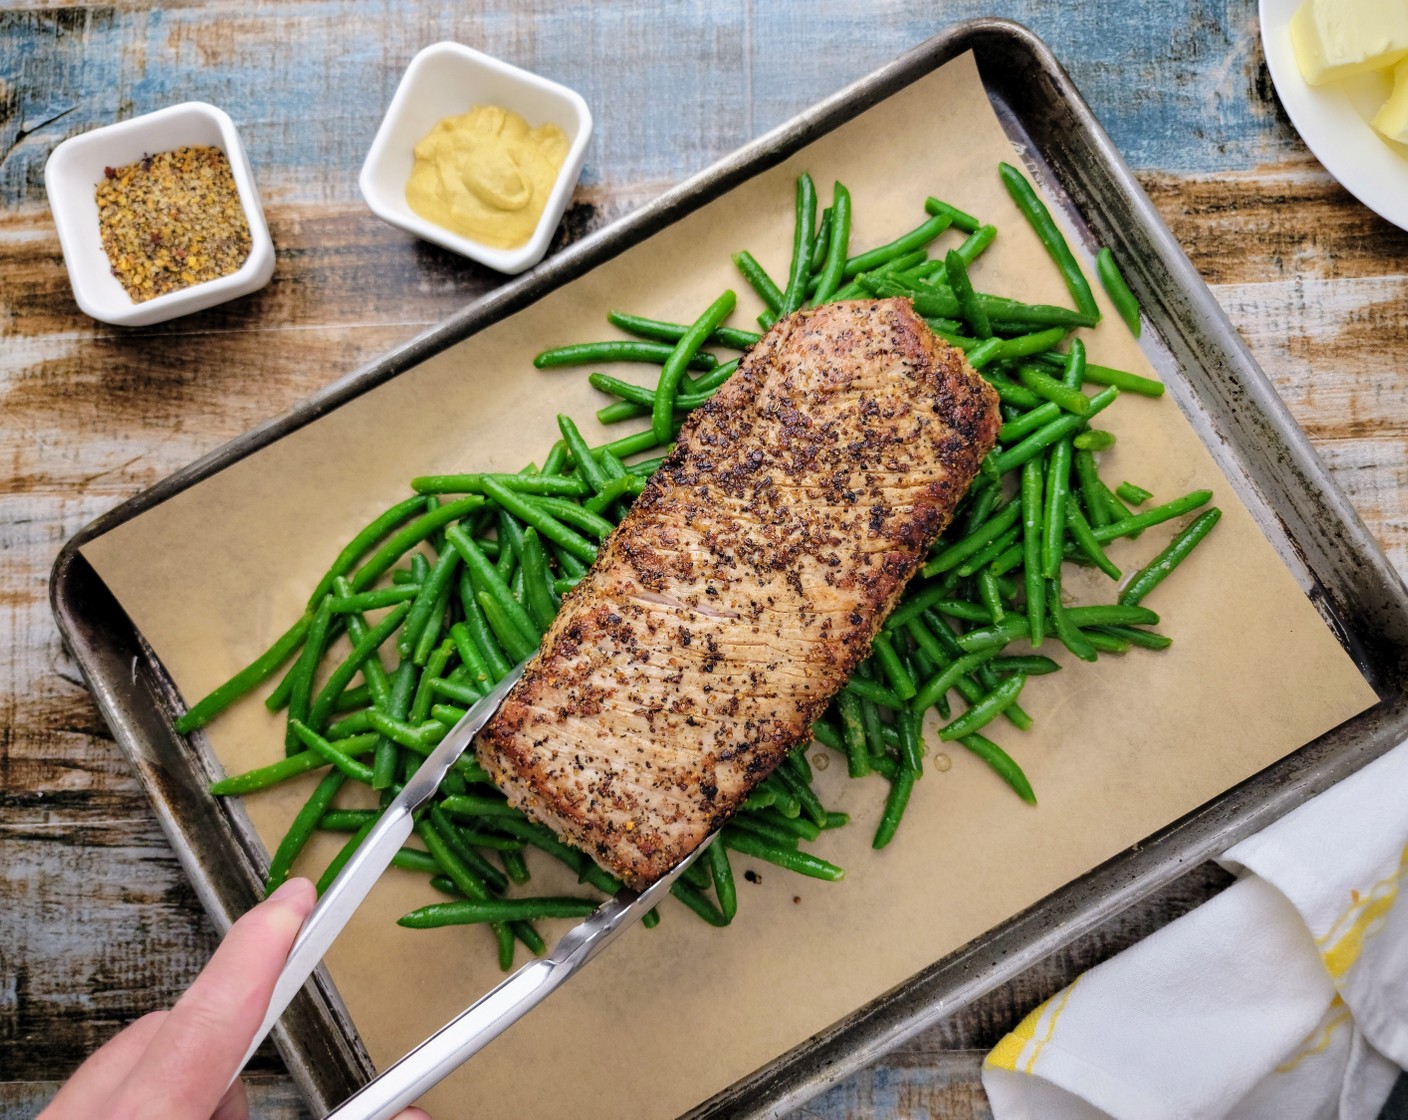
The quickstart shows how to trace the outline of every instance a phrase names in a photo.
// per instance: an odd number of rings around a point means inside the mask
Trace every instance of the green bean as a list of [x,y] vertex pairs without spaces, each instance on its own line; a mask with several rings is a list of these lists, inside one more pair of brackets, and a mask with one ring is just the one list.
[[439,834],[450,852],[484,884],[490,892],[501,892],[507,889],[509,881],[499,869],[474,850],[454,823],[439,806],[432,804],[428,812],[430,826]]
[[1055,441],[1049,453],[1046,471],[1045,504],[1043,519],[1042,554],[1041,572],[1047,579],[1056,578],[1060,569],[1066,524],[1065,512],[1068,502],[1072,447],[1068,436]]
[[374,819],[368,821],[353,833],[332,860],[317,881],[315,887],[316,893],[320,898],[331,885],[346,864],[374,827],[376,823]]
[[1173,639],[1164,635],[1134,627],[1111,625],[1098,628],[1108,633],[1139,647],[1155,650],[1164,650],[1173,644]]
[[333,744],[310,728],[300,720],[290,718],[289,727],[297,742],[301,742],[305,748],[315,751],[320,754],[335,767],[346,775],[369,786],[373,777],[371,768],[360,762],[340,748],[357,749],[352,746],[354,740],[344,740],[338,745]]
[[[652,411],[657,398],[656,388],[640,386],[598,372],[590,374],[588,380],[593,387],[621,398],[637,407],[631,415],[646,415]],[[677,395],[673,403],[674,408],[684,411],[689,411],[707,402],[718,388],[714,386],[706,390],[697,389]],[[631,418],[622,411],[620,419]]]
[[331,741],[343,740],[362,733],[369,733],[373,730],[369,720],[369,713],[366,709],[354,713],[327,726],[324,730],[324,736]]
[[[534,358],[534,366],[539,369],[556,368],[573,365],[619,362],[639,362],[662,364],[669,358],[674,348],[665,343],[620,340],[568,345],[543,351]],[[715,368],[718,360],[706,352],[697,352],[688,361],[689,367],[706,371]]]
[[553,601],[547,569],[547,559],[539,540],[537,528],[529,525],[524,535],[523,567],[524,571],[526,607],[541,633],[545,633],[556,615],[556,607]]
[[[458,526],[451,526],[447,531],[447,541],[461,555],[475,590],[492,599],[502,616],[506,618],[521,640],[513,643],[514,649],[522,649],[524,645],[535,647],[541,636],[529,614],[513,597],[509,589],[472,539]],[[495,631],[500,641],[504,640],[502,635]],[[481,597],[478,601],[482,609],[483,602]],[[514,661],[523,659],[517,656]]]
[[1026,655],[1022,656],[997,656],[987,663],[989,668],[995,673],[1002,674],[1014,672],[1020,672],[1028,676],[1049,674],[1059,671],[1061,667],[1059,663],[1048,657],[1041,655]]
[[1132,505],[1139,505],[1154,497],[1151,492],[1128,481],[1124,481],[1116,487],[1116,492],[1119,497]]
[[607,480],[602,468],[589,448],[577,427],[570,417],[564,414],[558,414],[557,422],[565,443],[575,462],[580,475],[594,491],[600,490]]
[[1006,782],[1012,787],[1025,802],[1036,805],[1036,797],[1028,780],[1018,764],[998,745],[980,734],[971,733],[958,740],[968,749],[985,762]]
[[644,480],[633,475],[624,477],[611,479],[600,492],[583,503],[584,508],[591,512],[599,514],[623,496],[640,493],[644,486]]
[[447,637],[427,658],[407,716],[408,721],[414,725],[422,724],[429,716],[435,692],[432,688],[432,684],[441,678],[456,648],[453,640]]
[[331,712],[336,699],[365,661],[376,656],[376,652],[408,615],[412,605],[403,603],[390,612],[358,641],[347,658],[334,670],[307,711],[304,722],[311,728],[320,729]]
[[893,691],[901,701],[914,697],[916,689],[914,682],[895,651],[887,632],[878,632],[872,642],[872,647],[879,664],[890,684]]
[[300,619],[267,650],[246,667],[206,696],[175,721],[175,728],[178,733],[185,734],[204,726],[236,701],[246,695],[275,672],[302,644],[314,618],[314,612],[306,609]]
[[460,622],[453,625],[450,630],[450,638],[455,644],[467,677],[478,690],[486,691],[497,682],[465,622]]
[[905,767],[901,766],[893,779],[880,822],[872,842],[872,847],[877,850],[886,847],[893,838],[909,800],[916,777],[915,772]]
[[709,845],[707,855],[712,879],[720,910],[726,922],[731,922],[737,911],[736,888],[726,846],[717,839]]
[[487,592],[482,591],[477,594],[479,605],[489,623],[490,627],[501,646],[512,660],[521,661],[531,656],[537,647],[537,643],[526,639],[499,598]]
[[1016,542],[1021,533],[1021,526],[1015,525],[973,555],[955,570],[959,577],[968,577],[977,574]]
[[958,299],[963,318],[970,326],[976,336],[981,339],[990,339],[993,334],[988,314],[979,300],[969,278],[963,258],[954,250],[949,250],[945,257],[945,271],[947,282]]
[[421,503],[415,498],[409,498],[393,506],[368,525],[345,546],[318,584],[308,601],[308,606],[313,609],[331,589],[335,579],[348,573],[367,549],[421,508]]
[[967,352],[968,363],[973,369],[981,371],[985,366],[999,358],[1001,354],[1003,345],[1002,340],[990,337],[984,340]]
[[1011,502],[964,538],[940,552],[922,567],[923,578],[929,578],[958,567],[965,560],[1015,524],[1021,515],[1021,503]]
[[1002,342],[998,352],[1000,360],[1012,361],[1049,351],[1063,341],[1068,331],[1064,326],[1056,326],[1045,330],[1029,334],[1025,329],[1016,333],[1016,337],[1006,339]]
[[[598,548],[556,517],[554,511],[571,504],[563,499],[544,497],[534,499],[520,496],[492,482],[486,482],[486,494],[506,510],[537,530],[540,535],[587,563],[594,562]],[[593,482],[594,489],[602,490],[610,483],[603,477],[600,486]],[[601,469],[589,455],[598,473]],[[532,620],[525,612],[524,617],[532,625]],[[537,626],[532,626],[536,636]]]
[[921,713],[933,706],[951,689],[957,686],[958,682],[976,668],[997,655],[999,649],[994,647],[961,656],[947,664],[938,674],[920,688],[910,707],[916,713]]
[[580,918],[590,916],[599,904],[591,900],[566,897],[527,898],[475,900],[471,899],[431,904],[415,909],[399,919],[397,924],[408,928],[427,929],[457,924],[507,922],[557,918]]
[[1060,271],[1071,295],[1082,312],[1098,319],[1099,311],[1088,283],[1068,245],[1045,205],[1019,170],[1006,163],[999,163],[999,170],[1002,181],[1012,199],[1029,223]]
[[825,266],[821,273],[812,301],[812,305],[820,305],[830,300],[842,281],[848,252],[851,221],[851,197],[846,187],[837,180],[833,190],[832,222]]
[[1133,295],[1116,264],[1111,249],[1103,246],[1096,255],[1096,270],[1099,278],[1117,312],[1135,338],[1139,338],[1141,331],[1140,308],[1137,298]]
[[828,206],[824,209],[809,251],[809,278],[813,285],[817,283],[825,267],[829,252],[831,230],[833,225],[833,208]]
[[920,617],[925,610],[946,599],[951,595],[951,590],[940,582],[917,590],[917,584],[912,584],[900,605],[886,620],[885,629],[898,630],[904,627],[910,622]]
[[702,314],[675,346],[662,368],[652,413],[652,429],[657,440],[663,444],[671,437],[675,402],[686,367],[710,333],[726,319],[736,306],[736,294],[731,290],[725,290]]
[[763,301],[768,309],[775,314],[782,308],[784,296],[782,291],[750,253],[746,251],[741,251],[732,255],[732,260],[744,278]]
[[999,587],[997,578],[990,569],[984,568],[977,574],[977,581],[979,594],[987,610],[990,621],[995,624],[1000,623],[1004,620],[1006,612],[1002,602],[1001,592]]
[[[406,715],[414,692],[418,670],[412,661],[404,659],[391,679],[387,700],[382,713],[372,712],[367,713],[368,722],[375,728],[374,715],[382,714],[398,720]],[[383,734],[378,734],[373,760],[371,785],[374,790],[385,790],[392,787],[400,761],[400,754],[395,740]]]
[[905,710],[905,704],[896,693],[876,683],[857,676],[852,676],[844,686],[844,690],[895,711]]
[[1021,481],[1021,505],[1023,513],[1023,531],[1022,553],[1030,640],[1033,647],[1039,647],[1044,639],[1045,584],[1041,574],[1042,542],[1044,530],[1044,475],[1041,458],[1033,456],[1023,463]]
[[865,730],[861,698],[856,693],[843,689],[836,697],[836,708],[841,720],[841,729],[843,740],[843,748],[848,760],[848,774],[853,778],[863,777],[871,770]]
[[[983,376],[996,390],[1002,404],[1023,409],[1035,409],[1043,403],[1043,398],[1023,386],[1019,385],[996,372],[983,371]],[[996,340],[989,340],[981,345],[989,347],[989,356],[995,358],[1001,343]]]
[[1207,503],[1212,497],[1212,491],[1204,489],[1191,492],[1170,502],[1113,523],[1093,531],[1096,538],[1103,543],[1140,531],[1182,515]]
[[345,596],[334,596],[329,606],[333,614],[349,614],[384,608],[415,599],[424,585],[409,582],[389,587],[358,593],[350,593]]
[[700,891],[682,880],[678,880],[671,886],[670,893],[706,922],[714,927],[723,927],[730,924],[729,919]]
[[1116,437],[1108,431],[1092,429],[1074,436],[1075,445],[1081,450],[1087,450],[1092,452],[1106,450],[1115,445]]
[[[301,719],[308,715],[313,676],[320,661],[329,635],[332,617],[330,606],[332,595],[325,595],[318,607],[309,626],[302,652],[290,672],[290,684],[288,696],[288,709],[290,718]],[[286,756],[296,752],[296,740],[291,731],[286,731],[285,738]],[[272,697],[266,701],[266,706],[272,702]]]
[[305,750],[268,765],[218,780],[210,785],[209,792],[216,796],[242,795],[267,788],[307,772],[328,765],[327,761],[315,751]]
[[729,822],[731,827],[755,835],[761,839],[780,847],[796,850],[801,839],[799,835],[782,827],[777,821],[788,819],[779,817],[773,820],[764,819],[760,814],[753,812],[739,814]]
[[344,712],[363,707],[373,702],[368,685],[364,682],[363,684],[349,688],[340,695],[334,706],[334,712]]
[[900,759],[905,770],[912,773],[916,779],[922,776],[922,745],[920,733],[920,721],[923,713],[905,711],[898,714],[896,720],[896,728],[899,734]]
[[[612,310],[607,316],[608,322],[621,329],[644,338],[672,344],[679,341],[690,329],[687,325],[642,317]],[[739,350],[748,350],[760,340],[761,334],[744,330],[722,326],[715,329],[705,341],[705,345],[719,345]]]
[[1050,581],[1048,591],[1048,607],[1056,635],[1072,654],[1085,661],[1094,661],[1098,658],[1096,651],[1082,633],[1078,625],[1069,619],[1069,614],[1062,601],[1059,577]]
[[1128,651],[1130,643],[1099,628],[1081,629],[1081,635],[1097,653],[1123,654]]
[[940,741],[949,741],[960,739],[984,727],[1014,702],[1024,686],[1026,679],[1025,675],[1018,673],[1005,679],[995,688],[971,707],[961,716],[942,727],[939,732]]
[[1018,370],[1018,377],[1023,385],[1038,395],[1055,404],[1062,410],[1081,416],[1088,415],[1091,399],[1077,389],[1068,388],[1042,371],[1039,367],[1024,363]]
[[1136,605],[1180,564],[1210,532],[1221,516],[1219,507],[1211,507],[1197,518],[1173,539],[1150,563],[1139,571],[1122,591],[1119,597],[1119,603],[1130,607]]
[[333,770],[324,776],[294,820],[278,846],[271,861],[265,886],[267,896],[286,880],[294,862],[315,830],[318,822],[346,780],[346,775],[339,770]]
[[407,524],[384,542],[351,578],[350,585],[352,592],[365,590],[400,558],[415,545],[443,527],[483,507],[484,499],[478,495],[471,496],[447,503]]
[[472,474],[421,476],[412,480],[411,487],[419,492],[429,494],[454,493],[482,493],[484,480],[491,479],[517,492],[566,496],[583,496],[591,491],[582,478],[540,474],[534,475],[485,474]]
[[805,301],[806,285],[811,273],[811,248],[815,230],[817,197],[814,183],[809,174],[804,172],[796,179],[796,208],[792,256],[787,285],[784,289],[780,307],[776,309],[779,318],[792,313],[801,307]]
[[[1165,390],[1164,385],[1157,381],[1125,371],[1094,364],[1087,364],[1085,378],[1089,382],[1105,386],[1113,386],[1125,391],[1153,398],[1161,397]],[[1065,366],[1067,357],[1056,352],[1049,352],[1041,355],[1041,359],[1059,366]]]
[[810,786],[807,779],[795,773],[784,764],[774,771],[773,778],[783,784],[797,798],[804,813],[819,825],[825,820],[826,812]]
[[604,518],[567,500],[550,497],[541,497],[534,500],[535,505],[560,521],[573,525],[604,540],[616,527]]
[[1021,442],[999,454],[996,462],[1000,473],[1005,473],[1043,451],[1047,447],[1078,429],[1092,417],[1111,404],[1120,390],[1110,387],[1090,398],[1090,409],[1085,417],[1067,414],[1035,431]]
[[1079,480],[1082,498],[1087,518],[1092,528],[1099,528],[1109,523],[1111,517],[1102,493],[1097,467],[1092,452],[1076,449],[1073,456],[1073,465]]
[[376,823],[381,811],[373,809],[364,810],[328,809],[318,821],[318,829],[328,831],[355,832],[369,822]]
[[1076,504],[1072,502],[1067,504],[1065,511],[1066,524],[1073,539],[1097,567],[1112,579],[1117,580],[1121,577],[1121,570],[1110,559],[1095,536],[1091,526]]
[[941,213],[930,218],[919,226],[891,242],[848,259],[843,267],[843,277],[849,279],[892,261],[896,258],[927,245],[938,237],[953,224],[953,217],[947,213]]
[[[421,585],[421,589],[405,615],[406,622],[398,640],[398,649],[403,657],[409,657],[415,652],[419,638],[435,617],[435,608],[443,596],[447,594],[456,568],[462,557],[453,549],[447,549],[439,555],[428,579]],[[423,663],[424,658],[417,658],[417,663]]]
[[768,862],[803,875],[829,881],[836,881],[844,877],[844,870],[814,855],[771,844],[761,838],[739,830],[731,825],[725,827],[720,837],[728,847],[745,855]]
[[931,196],[925,199],[925,211],[934,217],[945,216],[949,219],[953,227],[966,233],[972,234],[978,232],[982,228],[994,228],[992,227],[981,227],[978,220],[969,214],[945,202]]
[[1028,410],[1004,424],[999,430],[998,438],[1000,443],[1012,443],[1047,423],[1059,417],[1062,411],[1059,405],[1053,401],[1046,401],[1038,406]]
[[976,652],[1004,646],[1020,638],[1028,637],[1030,632],[1029,625],[1025,616],[1011,615],[1002,624],[973,629],[957,637],[957,645],[966,652]]

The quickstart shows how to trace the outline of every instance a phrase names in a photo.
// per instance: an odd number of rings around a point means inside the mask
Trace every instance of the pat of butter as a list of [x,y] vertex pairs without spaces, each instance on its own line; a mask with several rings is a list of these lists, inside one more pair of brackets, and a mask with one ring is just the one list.
[[1408,55],[1408,0],[1304,0],[1290,22],[1291,36],[1302,75],[1310,85],[1319,85],[1371,70],[1390,66]]
[[1373,119],[1373,126],[1384,136],[1399,143],[1408,144],[1408,59],[1404,59],[1395,68],[1395,82],[1392,94]]

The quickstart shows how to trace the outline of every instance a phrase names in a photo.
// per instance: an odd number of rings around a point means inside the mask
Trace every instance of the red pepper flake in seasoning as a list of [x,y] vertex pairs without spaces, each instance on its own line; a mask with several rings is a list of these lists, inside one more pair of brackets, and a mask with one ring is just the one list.
[[105,168],[105,178],[96,188],[101,240],[113,272],[135,303],[237,272],[251,251],[252,238],[227,156],[214,146],[192,146],[146,156],[142,161],[118,168]]

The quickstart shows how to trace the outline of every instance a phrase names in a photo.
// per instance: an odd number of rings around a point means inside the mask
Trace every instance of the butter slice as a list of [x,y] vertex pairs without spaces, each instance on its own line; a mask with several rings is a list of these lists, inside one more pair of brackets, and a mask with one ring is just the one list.
[[1309,84],[1318,85],[1372,70],[1391,66],[1408,55],[1408,0],[1304,0],[1290,22],[1291,36],[1302,75]]
[[1394,73],[1395,82],[1392,94],[1373,119],[1373,125],[1384,137],[1408,145],[1408,59],[1404,59],[1397,66]]

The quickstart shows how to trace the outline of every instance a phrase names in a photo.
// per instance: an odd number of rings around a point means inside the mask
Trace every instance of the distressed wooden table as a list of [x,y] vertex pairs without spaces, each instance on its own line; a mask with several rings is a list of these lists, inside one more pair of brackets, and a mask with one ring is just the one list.
[[[137,1015],[170,1004],[213,949],[214,935],[60,641],[45,596],[49,566],[63,541],[91,518],[436,321],[498,282],[493,274],[379,223],[356,196],[355,174],[402,69],[419,47],[445,38],[463,41],[578,88],[598,118],[583,181],[559,242],[609,221],[961,17],[998,13],[1026,21],[1053,46],[1391,559],[1408,572],[1408,237],[1360,206],[1309,156],[1282,114],[1261,59],[1253,0],[1205,0],[1197,5],[1043,4],[1036,0],[773,4],[656,5],[640,0],[569,9],[543,1],[371,6],[352,0],[220,0],[202,5],[119,0],[109,4],[41,3],[0,13],[0,460],[8,464],[0,516],[0,1120],[32,1116],[84,1055]],[[186,99],[210,100],[232,113],[250,150],[279,257],[273,284],[255,296],[160,327],[125,332],[89,321],[73,303],[42,189],[42,164],[57,142],[83,130]],[[982,1053],[1027,1010],[1082,969],[1140,938],[1226,885],[1224,875],[1206,866],[802,1109],[807,1117],[987,1116],[977,1074]],[[301,1116],[293,1089],[271,1053],[258,1062],[254,1096],[259,1117]]]

